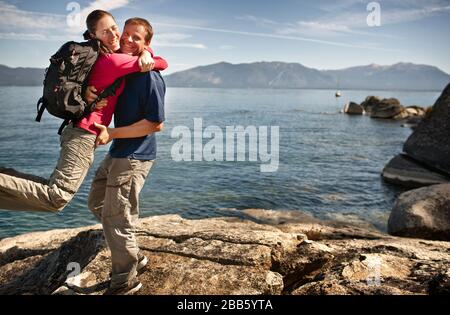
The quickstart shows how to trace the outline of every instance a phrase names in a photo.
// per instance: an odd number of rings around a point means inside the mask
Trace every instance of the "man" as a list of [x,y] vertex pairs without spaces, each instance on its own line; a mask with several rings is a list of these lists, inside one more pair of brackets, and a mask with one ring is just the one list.
[[[115,129],[96,124],[101,131],[96,141],[96,145],[103,145],[113,141],[109,151],[97,171],[91,187],[88,203],[89,208],[102,223],[106,241],[111,252],[112,268],[111,284],[105,294],[110,295],[132,294],[138,291],[142,285],[137,278],[137,270],[146,265],[146,257],[140,254],[134,233],[134,224],[139,214],[139,195],[142,188],[156,157],[156,144],[155,133],[162,130],[164,118],[164,108],[165,84],[159,72],[152,71],[144,74],[138,74],[127,79],[125,90],[119,99],[115,112]],[[121,48],[124,53],[136,54],[144,50],[150,43],[153,33],[151,25],[146,20],[139,18],[134,18],[126,21],[124,31],[121,38]]]

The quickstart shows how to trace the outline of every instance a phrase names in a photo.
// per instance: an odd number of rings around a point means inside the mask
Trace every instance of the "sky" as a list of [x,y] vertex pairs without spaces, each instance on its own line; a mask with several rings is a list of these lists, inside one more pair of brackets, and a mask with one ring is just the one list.
[[47,67],[49,58],[65,42],[71,40],[82,41],[82,34],[85,29],[84,21],[88,13],[95,9],[108,10],[114,15],[121,29],[127,18],[138,16],[148,19],[152,24],[155,34],[151,45],[156,54],[164,57],[170,63],[166,74],[199,66],[225,61],[235,64],[263,61],[276,61],[300,63],[308,67],[319,69],[339,69],[360,65],[376,64],[387,65],[402,62],[433,65],[450,74],[450,0],[386,0],[374,1],[352,0],[333,1],[267,0],[90,0],[76,1],[54,0],[0,0],[0,63],[12,67]]

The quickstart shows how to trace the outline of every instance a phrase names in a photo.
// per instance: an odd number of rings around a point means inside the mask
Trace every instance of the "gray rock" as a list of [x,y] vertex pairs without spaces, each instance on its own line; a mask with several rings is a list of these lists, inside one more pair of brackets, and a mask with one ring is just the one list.
[[343,112],[352,115],[363,115],[364,113],[364,108],[360,105],[356,103],[352,102],[348,102],[344,107]]
[[[319,220],[299,211],[277,211],[258,209],[250,209],[243,213],[259,223],[233,217],[196,220],[187,220],[175,215],[158,216],[140,220],[137,229],[137,237],[141,250],[149,259],[149,263],[138,279],[144,284],[139,294],[248,294],[252,295],[301,294],[427,294],[448,291],[448,281],[442,277],[447,271],[450,261],[450,243],[393,237],[376,231],[368,231],[357,227]],[[98,226],[84,228],[33,233],[0,240],[0,294],[32,294],[93,295],[102,294],[108,285],[110,267],[110,255]],[[67,266],[71,262],[79,262],[80,273],[70,278]],[[374,271],[379,270],[379,283],[372,280]],[[305,234],[320,236],[313,240],[307,240]],[[312,234],[311,227],[319,232]]]
[[362,102],[361,105],[366,113],[371,113],[373,107],[377,105],[381,100],[379,97],[375,96],[370,96],[366,97],[365,101]]
[[388,221],[388,232],[393,235],[400,236],[429,239],[450,241],[450,184],[441,184],[409,191],[400,195],[393,208]]
[[408,112],[409,111],[403,110],[403,111],[396,115],[392,117],[391,118],[391,119],[396,120],[402,120],[406,119],[411,116],[410,115]]
[[448,183],[450,179],[441,174],[428,169],[413,160],[404,154],[400,154],[393,158],[389,162],[382,171],[382,176],[385,181],[393,184],[408,187],[415,188],[437,184]]
[[411,116],[413,117],[409,117],[401,126],[405,128],[410,128],[414,131],[423,119],[423,116]]
[[416,160],[419,161],[432,168],[440,170],[450,175],[450,143],[449,139],[450,121],[450,84],[449,84],[434,105],[432,110],[417,127],[411,136],[409,137],[404,145],[404,152]]
[[407,106],[405,109],[405,110],[408,114],[409,117],[423,117],[425,114],[425,109],[419,106],[413,105],[411,106]]
[[390,99],[384,99],[382,100],[378,103],[373,106],[369,116],[372,118],[376,118],[389,119],[394,117],[400,114],[404,111],[404,108],[397,99],[393,98],[388,98]]

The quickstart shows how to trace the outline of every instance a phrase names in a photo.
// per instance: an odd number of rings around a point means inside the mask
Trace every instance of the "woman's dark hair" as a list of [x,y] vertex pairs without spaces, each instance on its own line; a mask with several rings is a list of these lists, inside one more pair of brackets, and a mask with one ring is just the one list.
[[93,39],[92,35],[91,34],[87,29],[83,34],[83,36],[84,40],[88,40]]
[[[83,36],[85,40],[88,40],[95,39],[95,34],[98,21],[102,19],[103,17],[108,16],[112,18],[115,22],[113,15],[106,11],[102,10],[94,10],[87,16],[86,21],[86,25],[87,29],[84,33]],[[103,53],[112,53],[100,40],[100,48]]]

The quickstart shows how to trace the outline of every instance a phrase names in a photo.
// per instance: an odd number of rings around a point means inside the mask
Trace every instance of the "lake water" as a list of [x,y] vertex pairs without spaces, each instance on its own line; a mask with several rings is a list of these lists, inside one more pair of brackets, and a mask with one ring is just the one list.
[[[179,214],[187,218],[200,218],[222,216],[229,213],[229,209],[263,208],[270,209],[301,210],[322,218],[356,217],[372,224],[381,230],[385,230],[388,216],[394,201],[401,190],[383,182],[380,176],[383,167],[393,156],[401,151],[403,143],[411,133],[410,129],[400,127],[401,123],[340,114],[340,110],[348,100],[360,102],[368,95],[398,98],[403,105],[431,106],[441,93],[435,92],[354,91],[343,91],[343,96],[336,101],[333,90],[251,90],[169,88],[166,97],[166,117],[165,130],[158,135],[158,159],[141,194],[141,217],[166,214]],[[0,87],[0,166],[13,167],[20,171],[48,177],[55,166],[59,151],[58,128],[61,121],[45,113],[42,124],[34,122],[36,102],[42,91],[40,87]],[[202,118],[204,127],[215,125],[225,130],[225,126],[280,126],[279,160],[278,172],[260,173],[261,162],[175,162],[171,156],[171,148],[178,140],[170,136],[175,126],[186,126],[193,129],[194,118]],[[86,206],[90,183],[94,172],[107,151],[107,146],[96,150],[95,162],[80,190],[72,202],[60,214],[0,211],[0,238],[33,231],[67,227],[77,227],[97,223]]]

